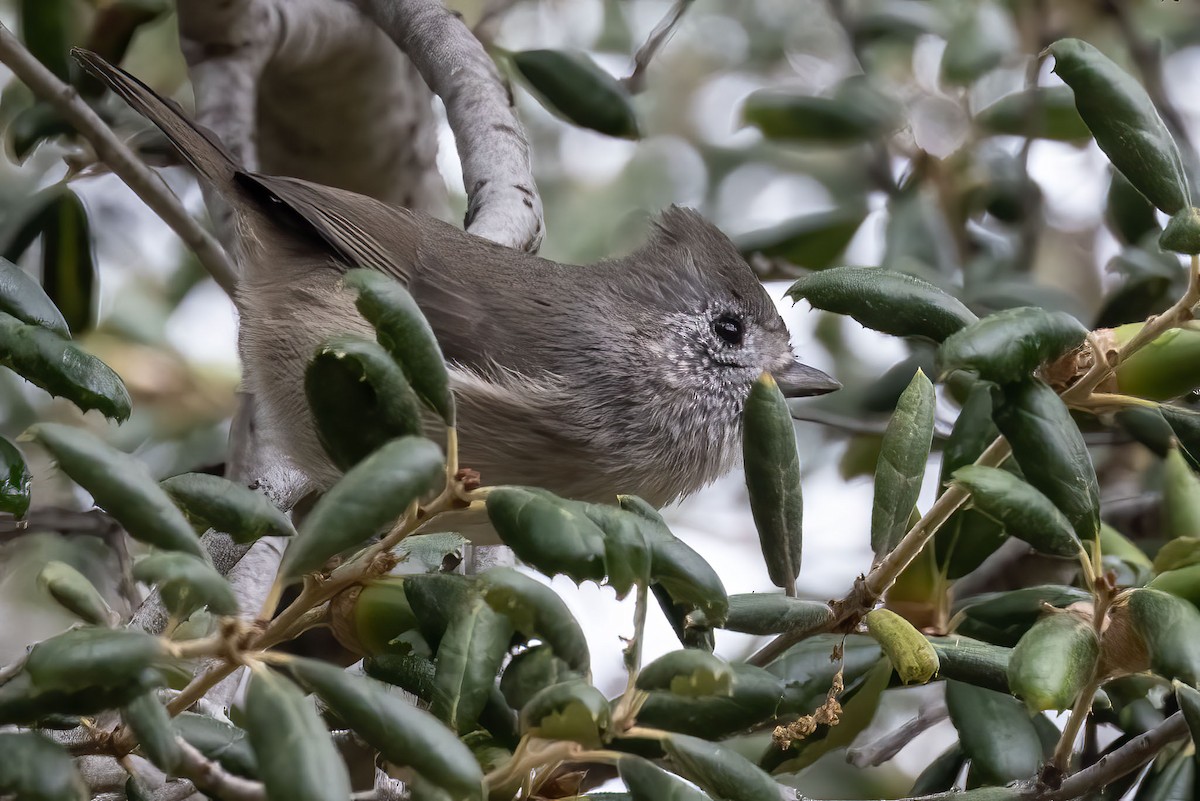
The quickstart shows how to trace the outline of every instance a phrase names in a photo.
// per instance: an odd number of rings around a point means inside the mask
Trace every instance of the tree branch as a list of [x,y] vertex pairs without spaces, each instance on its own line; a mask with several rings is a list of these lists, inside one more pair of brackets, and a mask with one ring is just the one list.
[[96,153],[184,242],[195,254],[207,271],[226,292],[232,295],[236,282],[236,270],[217,241],[194,220],[162,180],[147,167],[123,144],[103,121],[79,96],[77,90],[65,84],[39,62],[7,28],[0,24],[0,60],[40,98],[50,103],[92,146]]
[[690,6],[693,0],[676,0],[667,14],[656,26],[647,39],[634,56],[634,70],[622,82],[631,94],[640,93],[644,88],[646,73],[650,63],[661,47],[670,39],[686,11]]
[[411,59],[430,88],[443,100],[461,160],[468,204],[464,225],[470,232],[518,250],[536,252],[544,236],[541,200],[532,177],[530,149],[522,127],[513,110],[511,97],[487,53],[458,16],[446,9],[440,0],[355,0],[356,4],[384,30]]

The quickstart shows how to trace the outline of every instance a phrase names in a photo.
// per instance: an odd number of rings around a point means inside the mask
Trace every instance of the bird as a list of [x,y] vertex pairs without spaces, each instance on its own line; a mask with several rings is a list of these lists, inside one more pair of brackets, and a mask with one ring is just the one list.
[[483,485],[531,485],[580,502],[611,502],[619,495],[637,495],[658,508],[693,493],[734,468],[741,456],[742,412],[751,388],[764,372],[771,374],[786,397],[824,395],[841,387],[832,377],[798,360],[776,305],[728,236],[696,211],[671,205],[657,217],[644,244],[628,255],[585,265],[563,264],[493,243],[428,215],[338,188],[245,170],[213,133],[189,119],[178,105],[92,52],[74,51],[80,63],[162,131],[202,181],[221,196],[234,211],[242,272],[234,299],[240,317],[239,348],[246,389],[254,395],[261,421],[315,486],[328,489],[342,474],[321,445],[304,390],[305,369],[322,343],[335,334],[375,335],[342,280],[347,270],[369,267],[402,282],[428,321],[443,352],[456,402],[460,464],[477,472]]

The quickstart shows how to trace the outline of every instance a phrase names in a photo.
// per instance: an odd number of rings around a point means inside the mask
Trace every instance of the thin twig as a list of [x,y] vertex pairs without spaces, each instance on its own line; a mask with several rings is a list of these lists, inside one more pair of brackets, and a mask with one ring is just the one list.
[[76,89],[64,83],[38,61],[8,28],[0,24],[0,60],[40,98],[51,104],[92,146],[96,153],[184,242],[218,284],[232,297],[237,281],[237,271],[218,242],[192,218],[163,180],[147,167],[124,145],[104,122],[80,97]]
[[174,772],[192,781],[195,787],[207,795],[227,801],[266,801],[266,790],[260,782],[245,779],[227,772],[218,764],[207,759],[201,752],[181,738],[176,739],[182,757]]
[[948,709],[943,702],[921,707],[917,715],[898,727],[866,745],[850,749],[847,753],[847,761],[852,765],[859,768],[879,766],[892,759],[909,744],[915,737],[948,717]]
[[634,68],[630,75],[621,81],[631,94],[639,94],[645,87],[645,76],[650,63],[660,48],[671,38],[692,0],[675,0],[670,10],[652,31],[646,41],[638,50],[634,57]]
[[1066,778],[1057,790],[1044,792],[1034,796],[1039,801],[1063,801],[1082,797],[1141,767],[1154,758],[1165,745],[1188,735],[1189,730],[1181,712],[1176,712],[1156,727],[1131,740],[1113,752],[1102,757],[1094,764]]

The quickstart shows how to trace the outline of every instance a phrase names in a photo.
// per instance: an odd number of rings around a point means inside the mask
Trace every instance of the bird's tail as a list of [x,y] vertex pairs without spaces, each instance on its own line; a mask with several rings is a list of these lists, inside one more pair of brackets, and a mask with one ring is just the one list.
[[129,73],[109,63],[93,52],[75,47],[71,54],[87,71],[100,80],[122,98],[133,108],[155,124],[199,175],[223,194],[228,192],[235,175],[241,168],[214,133],[198,125],[187,117],[177,103],[163,97]]

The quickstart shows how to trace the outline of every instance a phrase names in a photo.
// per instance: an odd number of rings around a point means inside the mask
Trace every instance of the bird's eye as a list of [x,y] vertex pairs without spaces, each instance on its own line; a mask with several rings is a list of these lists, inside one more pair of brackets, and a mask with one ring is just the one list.
[[716,318],[713,322],[714,333],[728,345],[737,346],[743,342],[744,328],[741,320],[732,315],[727,314]]

